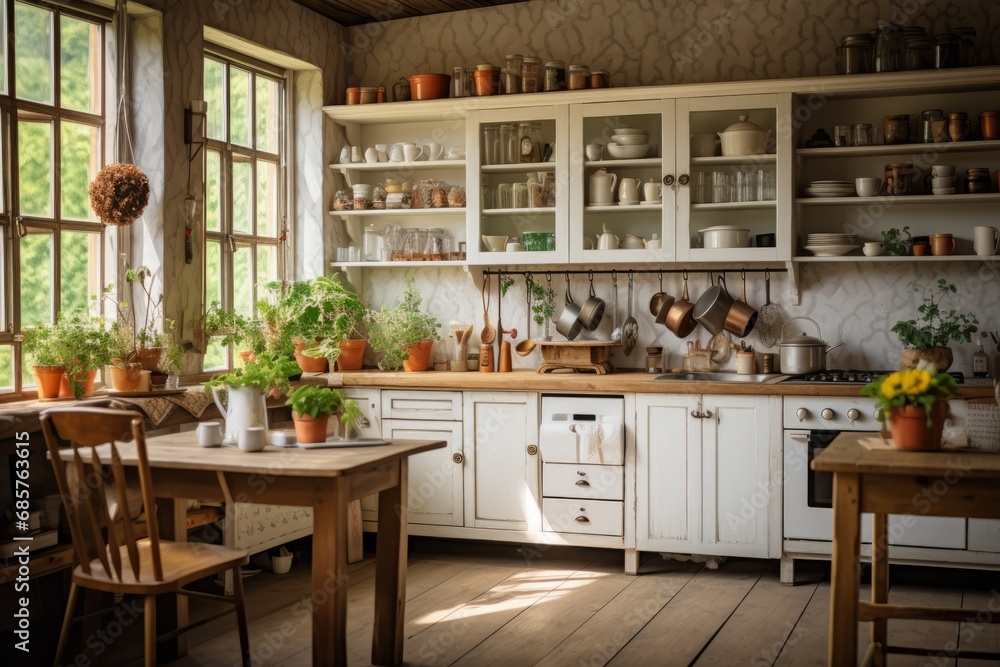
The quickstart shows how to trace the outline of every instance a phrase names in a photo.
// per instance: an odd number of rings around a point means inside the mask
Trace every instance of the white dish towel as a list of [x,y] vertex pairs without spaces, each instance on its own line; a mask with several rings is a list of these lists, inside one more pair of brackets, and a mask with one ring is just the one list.
[[602,448],[605,436],[603,424],[598,422],[588,423],[572,424],[569,429],[578,435],[581,440],[586,444],[587,455],[586,458],[591,459],[595,453],[598,454],[600,462],[604,464],[604,458]]

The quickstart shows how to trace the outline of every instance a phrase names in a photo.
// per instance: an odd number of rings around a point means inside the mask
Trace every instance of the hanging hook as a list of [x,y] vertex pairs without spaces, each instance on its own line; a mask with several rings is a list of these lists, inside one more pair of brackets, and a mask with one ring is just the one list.
[[611,273],[612,283],[613,285],[617,285],[617,271],[612,269]]
[[552,275],[551,277],[551,272],[546,272],[546,279],[548,284],[551,285]]

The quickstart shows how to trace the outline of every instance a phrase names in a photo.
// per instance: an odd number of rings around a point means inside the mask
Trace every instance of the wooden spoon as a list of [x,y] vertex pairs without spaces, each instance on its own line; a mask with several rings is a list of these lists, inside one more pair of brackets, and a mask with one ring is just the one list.
[[533,284],[530,275],[526,281],[527,326],[526,335],[526,339],[518,343],[515,347],[516,354],[523,357],[527,356],[534,351],[536,344],[531,338],[532,300],[532,290]]
[[488,273],[484,279],[482,291],[482,297],[484,312],[483,318],[484,320],[484,326],[480,336],[482,343],[489,345],[493,344],[496,338],[496,330],[491,323],[489,317],[489,305],[490,301],[489,286],[490,279]]

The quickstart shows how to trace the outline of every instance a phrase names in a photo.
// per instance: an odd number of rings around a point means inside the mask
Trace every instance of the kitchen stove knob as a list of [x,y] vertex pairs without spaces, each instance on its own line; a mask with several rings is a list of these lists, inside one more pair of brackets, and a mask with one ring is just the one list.
[[795,413],[799,421],[802,422],[806,420],[809,415],[809,411],[805,408],[798,408]]
[[458,464],[462,464],[464,460],[464,457],[462,453],[456,452],[453,456],[452,458],[454,463]]
[[832,409],[826,408],[821,411],[821,417],[825,420],[829,421],[833,419],[835,415]]
[[847,413],[847,416],[853,426],[856,421],[860,419],[861,415],[860,411],[854,408],[850,408]]
[[537,446],[533,444],[532,444],[527,447],[527,453],[532,456],[536,455],[538,450]]

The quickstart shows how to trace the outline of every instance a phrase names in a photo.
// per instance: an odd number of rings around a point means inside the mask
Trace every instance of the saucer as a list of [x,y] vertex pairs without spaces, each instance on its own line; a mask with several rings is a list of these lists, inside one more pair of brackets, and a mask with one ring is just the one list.
[[623,201],[619,201],[619,205],[622,206],[631,206],[640,204],[639,200],[621,200]]

